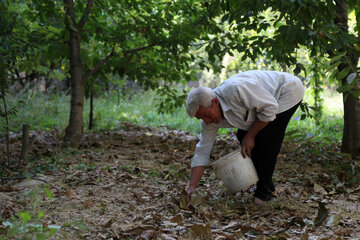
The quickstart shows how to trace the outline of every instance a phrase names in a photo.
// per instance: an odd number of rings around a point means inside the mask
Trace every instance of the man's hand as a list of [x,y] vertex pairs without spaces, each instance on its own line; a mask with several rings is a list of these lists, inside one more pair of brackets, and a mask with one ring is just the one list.
[[242,142],[242,147],[241,152],[243,157],[245,158],[247,156],[251,158],[251,153],[253,149],[255,146],[255,138],[248,134],[246,134],[243,139]]
[[264,122],[256,118],[255,122],[253,124],[247,133],[244,137],[241,144],[242,146],[242,150],[241,152],[243,157],[249,156],[251,159],[251,153],[253,149],[255,146],[255,138],[259,131],[260,131],[265,127],[267,126],[269,122]]
[[191,196],[191,194],[195,193],[196,189],[196,188],[198,185],[199,181],[203,174],[205,167],[203,166],[199,166],[192,168],[191,173],[189,186],[187,192],[188,196]]
[[192,186],[189,186],[188,190],[187,188],[187,193],[189,197],[192,197],[190,196],[196,192],[196,188]]

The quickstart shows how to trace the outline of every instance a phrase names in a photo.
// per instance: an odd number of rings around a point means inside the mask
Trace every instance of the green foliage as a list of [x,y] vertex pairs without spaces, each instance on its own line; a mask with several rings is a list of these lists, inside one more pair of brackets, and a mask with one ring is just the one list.
[[[337,91],[341,93],[352,94],[355,96],[359,97],[360,95],[360,89],[358,88],[359,78],[359,74],[360,68],[354,68],[352,65],[351,61],[345,52],[340,52],[331,59],[331,64],[328,69],[328,71],[332,74],[331,76],[338,80],[338,86]],[[355,43],[354,46],[355,50],[360,52],[360,48],[356,50],[357,48],[355,46],[359,46]],[[342,67],[342,71],[335,71],[341,67]]]
[[[158,101],[156,92],[139,90],[133,94],[130,100],[128,95],[123,95],[119,106],[116,95],[108,95],[106,98],[100,97],[95,100],[95,120],[96,122],[94,131],[115,129],[123,126],[121,122],[131,122],[142,126],[157,127],[162,127],[166,126],[175,129],[187,131],[195,135],[200,132],[200,121],[194,118],[189,118],[185,110],[184,106],[177,108],[173,113],[158,113],[157,109]],[[20,111],[12,120],[12,128],[16,133],[21,131],[21,123],[26,117],[32,129],[50,131],[55,129],[62,130],[66,127],[66,122],[68,118],[69,96],[58,94],[51,97],[38,92],[33,94],[19,94],[18,97],[26,101],[28,111]],[[300,132],[310,133],[320,138],[324,137],[332,139],[336,142],[340,142],[341,138],[343,124],[342,111],[333,111],[338,109],[342,99],[338,95],[337,97],[331,96],[326,92],[326,100],[324,103],[324,113],[321,121],[317,126],[313,118],[308,118],[300,120],[304,112],[299,109],[289,124],[288,130],[296,129]],[[313,106],[313,102],[310,91],[304,101],[304,111],[309,113],[309,104]],[[235,130],[229,129],[220,129],[219,134],[226,134]],[[87,103],[85,109],[85,115],[90,111]],[[11,103],[19,100],[11,98]],[[51,161],[57,162],[62,160],[55,159]],[[332,104],[334,97],[337,101]]]
[[[315,64],[319,57],[327,57],[336,62],[338,60],[335,53],[343,53],[343,57],[348,60],[340,62],[345,65],[338,73],[335,65],[333,65],[334,72],[333,76],[340,80],[345,77],[350,73],[355,73],[359,70],[354,69],[350,63],[349,59],[355,59],[359,57],[359,51],[358,38],[360,21],[358,4],[354,1],[347,1],[343,3],[349,7],[350,12],[342,11],[342,4],[337,2],[325,1],[268,1],[264,2],[260,0],[250,2],[245,0],[241,1],[228,0],[224,1],[216,1],[212,2],[211,7],[223,13],[221,20],[224,24],[228,24],[228,32],[231,33],[231,37],[227,37],[227,46],[230,51],[238,52],[242,54],[241,61],[248,60],[255,61],[261,57],[264,57],[270,61],[279,63],[292,68],[296,75],[302,71],[307,75],[306,70],[316,70],[319,65],[313,69],[308,69],[304,63],[300,61],[298,51],[302,48],[308,49],[310,55],[311,63]],[[343,17],[346,20],[348,18],[355,23],[348,29],[343,26],[347,23],[341,22]],[[319,75],[320,70],[317,70],[313,76]],[[318,81],[319,77],[315,77],[313,81]]]
[[325,77],[322,73],[324,72],[321,63],[321,59],[319,56],[315,56],[314,59],[313,64],[311,64],[311,74],[312,74],[311,78],[312,90],[312,94],[314,98],[315,103],[313,108],[314,112],[314,118],[316,122],[316,124],[320,124],[320,122],[322,114],[322,98],[321,93],[323,92],[323,88],[324,84],[322,79],[326,78]]
[[[329,95],[329,90],[325,90],[325,97],[326,101],[324,101],[323,108],[324,108],[322,118],[321,116],[321,121],[317,122],[314,118],[307,118],[304,114],[303,110],[299,109],[297,111],[294,115],[287,128],[288,135],[287,136],[294,141],[299,143],[306,142],[310,138],[315,141],[321,141],[328,145],[331,144],[337,144],[342,138],[342,132],[344,121],[343,116],[343,110],[339,108],[339,104],[341,104],[342,98],[338,96]],[[310,104],[314,104],[314,99],[312,99],[312,92],[307,92],[304,100]],[[306,113],[307,112],[306,107],[309,108],[308,104],[303,106]]]
[[[8,104],[10,109],[14,108],[17,109],[25,107],[19,103],[26,103],[26,107],[26,111],[17,111],[17,115],[12,115],[9,124],[10,129],[15,132],[21,132],[22,124],[26,121],[30,125],[31,129],[38,130],[42,129],[48,131],[56,129],[64,129],[66,125],[69,114],[70,98],[62,93],[55,93],[51,95],[47,95],[37,91],[26,91],[28,90],[21,91],[16,94],[11,90],[8,96]],[[4,121],[1,117],[0,120],[0,125],[3,125]],[[0,133],[4,133],[2,128],[0,129]]]
[[[69,70],[69,43],[70,31],[76,31],[81,36],[80,51],[84,77],[96,73],[101,77],[102,84],[109,79],[104,78],[105,74],[112,73],[122,77],[126,75],[133,80],[137,80],[146,87],[154,89],[160,86],[159,81],[174,82],[190,78],[196,67],[188,65],[194,59],[192,43],[197,40],[204,46],[211,40],[208,33],[216,33],[221,30],[215,20],[209,17],[215,9],[207,8],[202,1],[195,1],[187,0],[180,3],[160,0],[152,1],[106,1],[89,1],[85,3],[77,1],[68,1],[74,4],[74,8],[66,9],[63,1],[43,1],[27,2],[9,1],[9,13],[13,14],[20,20],[14,25],[10,32],[14,39],[20,36],[27,42],[19,42],[22,46],[23,54],[19,54],[15,61],[19,71],[34,72],[49,75],[57,69],[66,74]],[[213,55],[220,57],[220,53],[214,51]],[[8,46],[13,47],[15,42],[11,41]],[[214,49],[219,48],[219,43],[215,43]],[[201,64],[207,65],[205,58]],[[106,64],[100,65],[105,60]],[[96,68],[99,63],[101,68]],[[31,48],[36,44],[37,48]]]
[[[7,228],[6,237],[10,239],[35,239],[39,240],[48,239],[55,235],[58,230],[61,229],[61,226],[55,225],[49,225],[42,223],[45,216],[45,212],[39,208],[41,202],[42,194],[41,189],[35,188],[25,194],[29,199],[32,206],[32,210],[28,211],[28,210],[19,211],[16,216],[14,216],[9,220],[2,222],[2,225]],[[49,189],[46,187],[43,189],[46,195],[51,201],[52,195]]]
[[90,171],[95,169],[96,167],[94,164],[90,163],[81,163],[77,165],[77,169],[80,170]]
[[182,94],[180,95],[176,89],[170,89],[168,86],[164,85],[164,87],[161,87],[157,89],[158,96],[157,99],[158,105],[157,103],[158,112],[162,114],[171,112],[175,111],[175,109],[182,107],[187,97],[187,93],[184,89]]
[[[195,72],[200,69],[213,68],[216,73],[220,71],[222,57],[227,53],[234,56],[237,52],[241,53],[241,61],[248,60],[262,62],[261,67],[271,68],[273,62],[277,62],[282,69],[287,67],[296,74],[312,75],[309,81],[313,82],[316,114],[314,119],[319,119],[321,114],[321,103],[319,95],[324,77],[320,77],[319,65],[315,65],[316,61],[326,57],[332,60],[333,77],[346,80],[341,82],[338,89],[341,92],[359,94],[357,87],[359,69],[350,64],[352,59],[358,57],[360,48],[358,42],[360,11],[356,1],[347,1],[351,23],[347,30],[340,21],[340,5],[332,1],[239,1],[229,0],[208,2],[187,0],[179,2],[158,0],[154,1],[94,1],[93,5],[78,1],[68,1],[75,4],[72,11],[66,13],[63,1],[14,1],[1,5],[1,19],[4,24],[2,29],[0,54],[6,54],[19,71],[34,72],[61,77],[65,77],[70,68],[68,43],[71,30],[78,32],[81,38],[80,49],[83,76],[92,75],[97,81],[92,81],[91,86],[108,85],[112,78],[103,77],[109,74],[128,77],[139,82],[147,88],[159,89],[159,95],[162,100],[159,104],[161,114],[177,108],[184,99],[184,95],[168,88],[168,82],[178,82],[192,79]],[[313,67],[301,60],[302,48],[307,48]],[[197,54],[200,48],[206,51],[206,56]],[[106,64],[96,71],[97,65],[106,60]]]

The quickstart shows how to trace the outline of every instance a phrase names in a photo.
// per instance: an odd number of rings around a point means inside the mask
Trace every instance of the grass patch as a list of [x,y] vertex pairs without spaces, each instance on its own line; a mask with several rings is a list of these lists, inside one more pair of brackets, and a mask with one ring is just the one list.
[[[344,122],[343,117],[342,98],[342,94],[336,94],[328,90],[324,92],[323,114],[317,126],[315,120],[311,118],[307,118],[303,120],[299,120],[302,112],[299,108],[294,115],[289,123],[287,130],[288,133],[295,132],[302,135],[306,138],[322,139],[326,139],[326,141],[335,142],[339,142],[342,138],[342,134]],[[305,102],[309,103],[309,105],[313,105],[313,101],[308,91],[304,98]]]
[[[166,126],[170,128],[189,132],[195,135],[200,134],[200,121],[195,118],[189,118],[186,113],[185,107],[179,108],[174,113],[158,114],[156,106],[157,104],[156,95],[153,91],[143,92],[141,91],[131,96],[123,96],[119,105],[115,94],[95,99],[94,116],[95,124],[94,131],[107,130],[115,129],[121,126],[121,122],[131,122],[141,126],[156,127]],[[10,116],[10,128],[12,132],[21,132],[22,124],[29,123],[32,130],[43,130],[50,131],[56,129],[64,132],[69,120],[70,102],[70,96],[59,93],[48,95],[33,91],[29,91],[9,95],[8,102],[9,106],[14,106],[19,99],[25,101],[25,106],[15,115]],[[331,141],[337,142],[341,140],[343,125],[343,120],[342,99],[340,94],[331,94],[328,92],[325,93],[324,109],[322,118],[317,126],[314,120],[309,118],[300,121],[301,110],[297,111],[291,120],[288,127],[288,131],[296,131],[308,137],[322,138],[331,139]],[[89,106],[89,101],[85,99],[84,116],[84,129],[86,130],[88,126]],[[235,129],[220,129],[219,134],[226,134]],[[311,104],[311,97],[306,94],[305,101]],[[5,122],[3,118],[0,118],[0,123],[3,127]],[[2,127],[1,134],[5,134]]]
[[[55,129],[65,129],[69,119],[70,105],[70,97],[60,93],[55,93],[50,95],[42,93],[38,91],[23,91],[18,93],[10,93],[8,96],[7,101],[9,108],[17,105],[20,100],[24,101],[25,104],[21,107],[19,107],[16,115],[10,115],[9,118],[10,131],[15,132],[21,132],[22,124],[26,123],[30,124],[31,130],[44,130],[49,131]],[[0,122],[1,126],[5,126],[5,122],[4,118],[0,118]],[[1,134],[4,134],[5,129],[1,127]]]

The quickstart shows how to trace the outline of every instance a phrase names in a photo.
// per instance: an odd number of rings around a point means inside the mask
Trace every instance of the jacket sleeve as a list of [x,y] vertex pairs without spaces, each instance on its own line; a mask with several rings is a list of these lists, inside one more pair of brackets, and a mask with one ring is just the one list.
[[218,134],[218,130],[219,128],[213,124],[207,125],[202,120],[201,124],[202,130],[200,136],[200,141],[197,143],[193,158],[192,157],[191,164],[191,168],[198,166],[208,166],[210,163],[210,154],[217,135]]

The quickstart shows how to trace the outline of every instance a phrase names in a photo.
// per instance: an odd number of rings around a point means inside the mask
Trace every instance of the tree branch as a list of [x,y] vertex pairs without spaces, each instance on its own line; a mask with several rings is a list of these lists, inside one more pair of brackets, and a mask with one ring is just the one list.
[[115,55],[115,52],[114,51],[112,52],[99,62],[87,73],[84,75],[83,80],[85,83],[90,77],[90,76],[97,72],[101,67],[104,64],[113,56]]
[[132,14],[126,6],[123,6],[125,5],[120,2],[122,1],[119,1],[119,4],[127,11],[130,16],[134,21],[135,23],[139,23],[138,19],[133,15]]
[[80,32],[81,31],[87,19],[90,12],[90,8],[91,8],[93,4],[93,0],[88,0],[86,7],[82,16],[78,24],[78,28]]
[[64,0],[66,12],[67,15],[70,16],[71,20],[72,21],[74,26],[76,26],[76,18],[74,10],[74,4],[73,0]]
[[145,46],[133,49],[127,50],[125,50],[122,52],[125,57],[127,55],[133,53],[143,50],[144,50],[148,48],[150,48],[157,45],[157,44],[154,43],[146,46]]
[[[85,82],[94,74],[112,57],[118,55],[113,51],[108,55],[105,58],[99,62],[88,72],[84,75],[83,80]],[[128,54],[135,53],[139,51],[146,50],[144,49],[150,48],[157,45],[157,44],[154,43],[149,45],[133,49],[127,50],[125,50],[122,52],[123,56],[127,56]]]

